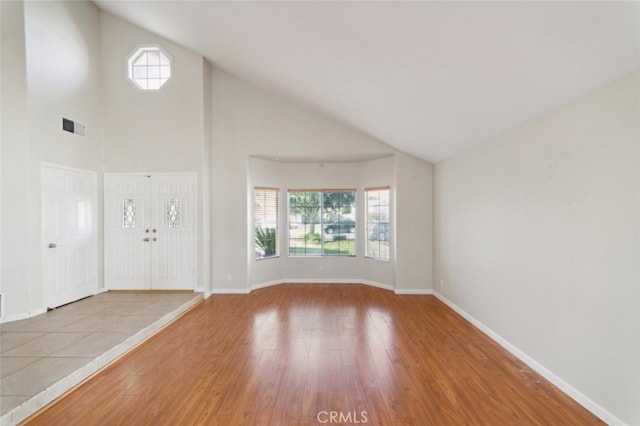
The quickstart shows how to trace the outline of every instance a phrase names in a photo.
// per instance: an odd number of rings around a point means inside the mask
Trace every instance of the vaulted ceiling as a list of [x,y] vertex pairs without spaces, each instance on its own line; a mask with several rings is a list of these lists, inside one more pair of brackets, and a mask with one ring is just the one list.
[[335,118],[403,151],[434,162],[447,158],[477,143],[498,135],[640,67],[640,2],[487,2],[293,1],[223,1],[95,1],[99,7],[151,31],[200,53],[216,66],[265,89]]

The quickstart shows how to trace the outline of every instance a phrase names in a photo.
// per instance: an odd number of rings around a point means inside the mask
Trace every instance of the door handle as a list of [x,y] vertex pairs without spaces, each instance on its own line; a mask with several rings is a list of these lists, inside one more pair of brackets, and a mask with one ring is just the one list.
[[154,237],[153,240],[154,242],[157,241],[157,238]]
[[54,243],[50,243],[48,246],[48,248],[56,248],[57,246],[58,245]]
[[143,242],[148,242],[151,240],[149,238],[145,238],[144,237]]

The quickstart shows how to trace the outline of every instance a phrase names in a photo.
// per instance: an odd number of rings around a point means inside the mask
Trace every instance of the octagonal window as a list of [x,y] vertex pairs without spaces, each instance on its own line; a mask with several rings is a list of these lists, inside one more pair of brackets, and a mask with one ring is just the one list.
[[154,46],[142,47],[138,49],[129,57],[128,64],[128,77],[139,89],[147,91],[159,90],[171,77],[172,73],[172,64],[171,59],[160,47]]

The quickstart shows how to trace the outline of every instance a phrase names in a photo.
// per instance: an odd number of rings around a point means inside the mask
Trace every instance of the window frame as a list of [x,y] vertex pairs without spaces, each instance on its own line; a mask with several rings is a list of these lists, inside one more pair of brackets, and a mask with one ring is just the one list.
[[[165,49],[160,46],[155,44],[149,45],[140,45],[128,55],[126,62],[127,68],[127,78],[131,84],[143,93],[155,93],[160,91],[173,79],[174,73],[174,59],[169,55]],[[134,64],[142,54],[146,53],[154,51],[157,52],[168,60],[169,75],[165,80],[161,82],[157,88],[144,87],[138,80],[143,80],[140,78],[136,78],[134,71]],[[148,74],[146,80],[162,80],[162,78],[148,78]],[[159,63],[158,68],[161,68],[163,65]]]
[[[392,224],[391,215],[391,186],[383,186],[367,188],[364,189],[364,205],[365,233],[365,257],[372,259],[386,261],[391,261]],[[379,218],[374,220],[370,217],[371,207],[376,208],[380,216],[380,207],[386,207],[386,220],[387,226],[386,235],[386,239],[378,237],[377,239],[373,240],[370,239],[376,225],[380,226],[384,221]],[[387,205],[379,204],[370,205],[369,192],[382,192],[387,191]],[[370,244],[377,242],[377,254],[370,254]],[[380,255],[383,242],[388,245],[386,256]]]
[[[279,258],[280,256],[280,188],[274,187],[267,187],[255,186],[253,197],[254,205],[253,212],[254,216],[253,227],[253,234],[254,250],[256,253],[255,260],[258,261]],[[258,202],[258,195],[259,191],[266,192],[276,192],[273,198],[275,201],[275,220],[271,222],[275,223],[275,250],[273,255],[265,256],[266,252],[261,256],[257,256],[258,250],[257,238],[258,221],[259,215],[257,206]],[[265,212],[263,215],[263,223],[267,223],[268,207],[265,207]],[[266,205],[267,201],[267,197],[265,195],[264,200]],[[265,229],[270,229],[270,226],[265,226]]]
[[[288,227],[287,238],[287,257],[292,258],[331,257],[348,257],[353,258],[357,256],[358,236],[357,228],[358,218],[357,219],[358,192],[356,188],[322,189],[287,189],[287,223]],[[348,236],[338,239],[334,235],[331,240],[326,240],[325,226],[335,221],[325,221],[326,210],[323,195],[319,196],[317,205],[318,211],[319,223],[312,223],[312,230],[315,225],[320,225],[319,242],[320,248],[318,253],[307,254],[307,238],[305,233],[304,242],[304,248],[305,254],[292,254],[292,241],[302,239],[300,238],[292,238],[292,223],[291,218],[292,214],[291,197],[291,193],[315,193],[319,194],[334,193],[353,193],[353,200],[350,206],[351,212],[347,214],[354,218],[343,218],[342,213],[338,213],[339,220],[353,220],[354,224],[353,238],[348,238]],[[353,246],[353,252],[342,253],[340,247],[337,253],[333,254],[329,254],[325,252],[325,243],[338,241],[338,248],[341,245],[339,241],[346,241],[347,249],[349,252],[349,246]],[[294,225],[300,222],[293,222]],[[339,231],[339,235],[344,234]],[[345,234],[350,234],[350,231]]]

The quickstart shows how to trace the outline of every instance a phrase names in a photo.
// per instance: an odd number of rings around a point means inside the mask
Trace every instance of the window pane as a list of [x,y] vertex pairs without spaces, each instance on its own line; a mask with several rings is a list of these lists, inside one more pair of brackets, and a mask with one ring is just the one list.
[[176,228],[179,226],[180,212],[179,200],[175,198],[171,198],[167,200],[167,226],[170,228]]
[[367,226],[367,240],[365,256],[379,259],[390,260],[390,244],[389,240],[390,224],[389,189],[374,189],[372,190],[366,190],[365,197],[367,218],[366,216]]
[[147,56],[144,52],[140,54],[139,55],[133,62],[133,65],[136,66],[144,66],[146,67],[148,65]]
[[160,68],[158,67],[148,67],[148,78],[153,78],[155,79],[160,78]]
[[144,90],[158,90],[171,76],[171,59],[158,47],[146,47],[138,49],[129,59],[129,71],[128,69],[129,78],[140,88]]
[[162,78],[167,79],[171,77],[171,67],[169,66],[164,66],[160,67],[160,74]]
[[256,258],[266,258],[273,257],[278,255],[278,243],[279,239],[278,224],[278,208],[279,190],[275,189],[269,189],[255,188],[255,246]]
[[155,65],[159,66],[160,64],[160,55],[159,51],[148,51],[142,56],[146,55],[147,61],[149,65]]
[[123,199],[123,228],[131,229],[136,227],[136,206],[135,199]]
[[147,77],[147,67],[145,66],[134,66],[133,69],[133,78],[136,79],[146,79]]
[[356,256],[356,247],[355,192],[334,192],[297,191],[289,193],[289,256],[320,256],[324,255],[337,256]]
[[319,236],[317,236],[319,204],[318,194],[313,192],[289,192],[289,256],[295,256],[320,255],[320,245]]
[[158,79],[148,79],[147,82],[147,88],[150,90],[157,90],[160,88],[161,84],[160,80]]

